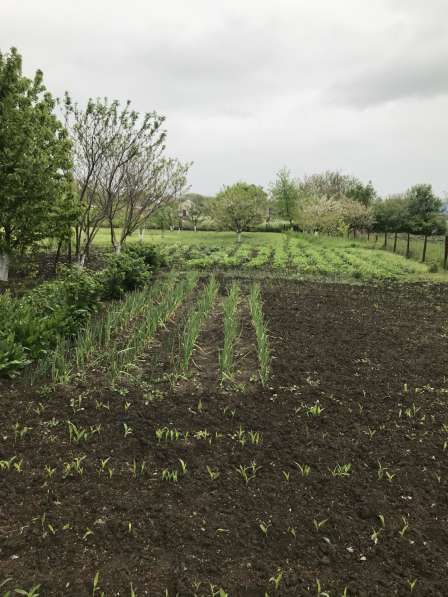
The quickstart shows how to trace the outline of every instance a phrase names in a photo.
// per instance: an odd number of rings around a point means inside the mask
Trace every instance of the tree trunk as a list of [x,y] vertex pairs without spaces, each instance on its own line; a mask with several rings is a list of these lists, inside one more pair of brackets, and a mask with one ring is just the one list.
[[145,230],[142,226],[142,228],[140,228],[140,242],[143,243],[144,241],[144,234]]
[[406,258],[409,258],[410,256],[410,234],[408,231],[407,236],[407,243],[406,254]]
[[9,277],[9,272],[10,258],[8,254],[6,253],[0,253],[0,281],[7,282]]
[[238,230],[237,233],[237,243],[241,243],[241,231]]
[[122,243],[121,242],[117,242],[119,243],[116,243],[115,247],[113,248],[115,248],[115,252],[116,254],[120,254],[121,252],[122,247]]
[[385,232],[384,241],[384,247],[387,247],[388,235],[387,231]]
[[197,226],[195,222],[194,225],[194,232],[197,232]]
[[368,231],[367,234],[367,240],[370,241],[370,231]]
[[57,270],[57,266],[59,261],[61,249],[62,248],[63,240],[59,240],[55,257],[54,264],[54,270],[55,274]]
[[398,234],[399,233],[395,232],[394,237],[394,239],[393,252],[396,253],[397,246],[397,242]]
[[426,234],[424,237],[423,253],[422,256],[422,262],[425,262],[426,258],[427,244],[428,237]]

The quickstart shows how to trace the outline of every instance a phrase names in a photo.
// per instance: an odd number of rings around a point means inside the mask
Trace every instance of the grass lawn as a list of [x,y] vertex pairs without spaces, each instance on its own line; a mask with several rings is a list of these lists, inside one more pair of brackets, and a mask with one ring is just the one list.
[[[188,245],[193,244],[231,246],[236,244],[236,233],[229,231],[200,231],[196,232],[192,231],[170,231],[150,230],[146,230],[144,234],[144,242],[148,244],[163,243],[180,243]],[[247,232],[242,235],[243,242],[255,245],[260,245],[268,243],[273,244],[277,244],[282,242],[282,233],[266,232]],[[108,229],[100,229],[95,239],[95,246],[110,247],[110,234]],[[128,242],[138,242],[141,235],[137,232],[128,238]]]

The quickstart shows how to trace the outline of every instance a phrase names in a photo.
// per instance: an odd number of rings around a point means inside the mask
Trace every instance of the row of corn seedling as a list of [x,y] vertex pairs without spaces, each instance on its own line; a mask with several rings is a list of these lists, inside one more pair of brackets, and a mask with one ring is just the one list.
[[249,298],[249,306],[253,325],[255,330],[257,345],[257,350],[259,366],[259,374],[262,385],[265,385],[269,376],[271,358],[270,353],[269,337],[265,321],[264,321],[261,297],[260,288],[259,284],[254,284],[251,288]]
[[238,283],[233,283],[227,296],[223,303],[223,314],[224,340],[223,347],[219,355],[219,362],[221,382],[232,379],[234,374],[235,364],[235,346],[239,333],[239,322],[237,313],[240,291]]
[[141,318],[137,322],[132,329],[125,342],[114,345],[107,356],[109,364],[109,369],[112,375],[112,379],[116,379],[121,374],[125,371],[127,365],[135,361],[142,352],[157,329],[170,319],[179,306],[196,285],[198,280],[198,275],[194,272],[190,272],[160,298],[159,302],[147,304]]
[[[103,362],[110,363],[114,366],[120,361],[126,360],[119,356],[122,352],[120,345],[125,334],[135,326],[137,332],[131,333],[124,350],[131,358],[130,343],[140,344],[143,337],[143,331],[154,330],[154,323],[169,316],[183,297],[197,282],[197,276],[193,274],[180,281],[177,275],[172,274],[167,277],[157,280],[151,286],[129,294],[122,300],[110,306],[102,316],[91,319],[86,327],[81,330],[75,339],[61,339],[54,351],[48,354],[34,374],[36,378],[50,374],[54,382],[67,382],[74,371],[83,371],[87,365],[94,367]],[[168,314],[164,312],[163,304],[168,308]],[[111,359],[111,355],[116,357]]]
[[182,375],[187,373],[192,353],[194,349],[203,324],[211,310],[215,300],[218,291],[219,285],[215,277],[211,276],[208,283],[199,298],[195,308],[190,314],[185,323],[180,337],[181,351],[178,367],[178,374]]

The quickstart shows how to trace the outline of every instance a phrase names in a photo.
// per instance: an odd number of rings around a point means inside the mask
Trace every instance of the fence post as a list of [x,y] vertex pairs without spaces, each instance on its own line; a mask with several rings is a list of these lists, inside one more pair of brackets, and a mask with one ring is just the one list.
[[445,235],[445,243],[444,262],[444,269],[447,269],[448,261],[448,235]]
[[410,234],[408,231],[407,236],[407,243],[406,254],[406,258],[409,258],[410,256]]
[[425,262],[426,259],[427,243],[428,236],[426,234],[424,237],[423,251],[422,256],[422,262]]

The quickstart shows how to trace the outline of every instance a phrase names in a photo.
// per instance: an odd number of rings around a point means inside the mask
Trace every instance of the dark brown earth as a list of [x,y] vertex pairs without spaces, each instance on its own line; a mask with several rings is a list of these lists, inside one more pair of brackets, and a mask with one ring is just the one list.
[[[141,379],[112,390],[92,380],[80,386],[31,388],[5,381],[0,387],[0,461],[15,457],[10,470],[0,470],[0,580],[9,579],[0,592],[40,584],[40,596],[100,596],[100,590],[93,592],[93,579],[99,571],[98,585],[105,595],[131,596],[131,584],[137,596],[214,595],[238,597],[318,595],[318,585],[332,597],[349,596],[447,596],[448,569],[448,442],[448,404],[448,304],[445,286],[359,286],[277,282],[263,288],[265,314],[271,336],[272,376],[266,389],[254,381],[255,352],[247,315],[238,349],[244,356],[239,367],[244,385],[218,387],[217,356],[223,336],[215,310],[198,342],[193,379],[172,387],[158,380],[170,365],[170,353],[176,331],[175,323],[169,324],[149,349]],[[102,426],[84,442],[70,444],[67,421],[89,430]],[[190,433],[185,441],[157,441],[154,430],[164,427]],[[236,469],[256,462],[256,476],[246,483]],[[78,457],[84,473],[64,473],[64,465]],[[331,472],[337,465],[352,464],[349,477],[334,477]],[[162,469],[178,470],[178,483],[162,479]],[[262,438],[258,445],[250,444],[248,431],[258,431]],[[306,410],[317,401],[324,410],[317,417]],[[302,476],[297,464],[311,466],[310,476]],[[220,474],[212,481],[206,466]],[[22,460],[22,472],[12,469]],[[182,475],[180,459],[187,465]]]

